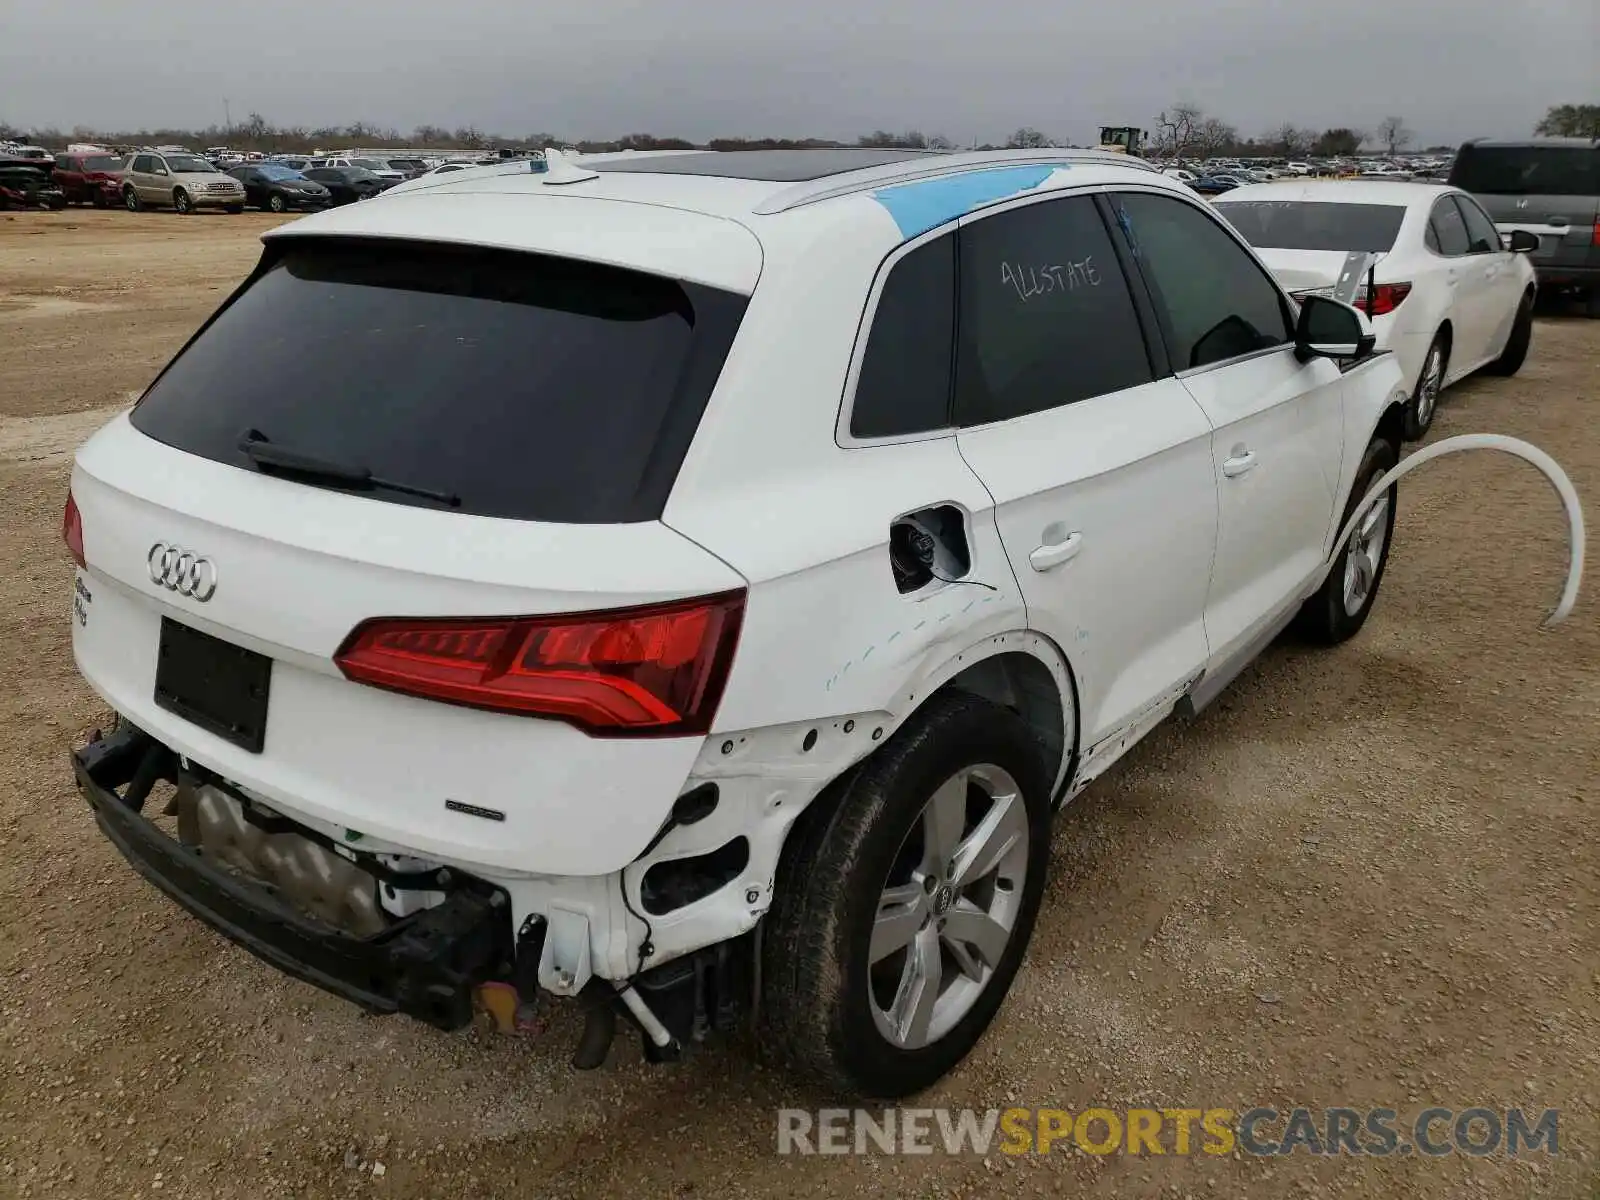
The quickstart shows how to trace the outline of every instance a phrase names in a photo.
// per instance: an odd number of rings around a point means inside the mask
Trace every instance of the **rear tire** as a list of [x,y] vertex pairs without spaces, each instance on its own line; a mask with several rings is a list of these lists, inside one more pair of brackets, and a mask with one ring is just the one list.
[[103,192],[97,190],[91,198],[92,208],[104,210],[107,206],[107,202]]
[[267,206],[270,211],[276,214],[281,214],[287,211],[288,205],[286,200],[282,193],[274,192],[270,197]]
[[1049,779],[1036,736],[1017,714],[976,697],[955,692],[933,696],[886,744],[815,802],[827,807],[806,815],[785,848],[763,944],[763,1049],[792,1070],[838,1094],[895,1098],[927,1088],[961,1062],[993,1020],[1019,968],[1042,898],[1049,848]]
[[1486,373],[1501,376],[1513,376],[1519,371],[1525,360],[1530,347],[1532,334],[1534,298],[1531,293],[1524,297],[1519,306],[1515,320],[1502,354],[1485,368]]
[[1591,319],[1600,319],[1600,287],[1594,287],[1589,291],[1587,305],[1587,316]]
[[[1296,619],[1297,630],[1310,640],[1329,646],[1348,640],[1362,628],[1376,600],[1392,542],[1397,508],[1397,484],[1390,484],[1384,499],[1379,500],[1350,534],[1319,590],[1306,601]],[[1367,446],[1337,532],[1342,532],[1345,523],[1379,477],[1397,465],[1398,456],[1392,443],[1376,438]]]
[[130,212],[139,212],[142,208],[142,203],[139,198],[137,192],[131,187],[124,189],[123,196],[123,202],[126,209]]
[[1448,368],[1450,346],[1446,334],[1441,329],[1430,345],[1420,371],[1413,393],[1404,410],[1404,436],[1409,442],[1421,439],[1432,425]]

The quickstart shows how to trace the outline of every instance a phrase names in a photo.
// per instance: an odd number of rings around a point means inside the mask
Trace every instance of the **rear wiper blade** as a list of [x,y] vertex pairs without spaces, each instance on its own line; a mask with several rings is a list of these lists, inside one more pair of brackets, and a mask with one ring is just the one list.
[[461,502],[459,495],[377,477],[364,465],[345,463],[274,443],[258,430],[249,428],[239,437],[238,449],[259,467],[356,488],[382,489],[420,497],[453,507],[459,506]]

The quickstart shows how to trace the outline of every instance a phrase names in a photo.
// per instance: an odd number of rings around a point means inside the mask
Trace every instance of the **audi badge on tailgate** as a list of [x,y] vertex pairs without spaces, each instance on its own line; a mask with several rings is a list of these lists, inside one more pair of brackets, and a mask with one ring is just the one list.
[[209,601],[217,587],[217,573],[215,565],[209,560],[177,546],[158,542],[151,546],[147,556],[147,564],[151,581],[169,590],[202,603]]

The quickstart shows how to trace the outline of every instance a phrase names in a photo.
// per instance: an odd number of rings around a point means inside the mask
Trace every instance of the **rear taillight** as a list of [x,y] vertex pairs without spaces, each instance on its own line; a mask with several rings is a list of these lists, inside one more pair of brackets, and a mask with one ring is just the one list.
[[1393,312],[1404,300],[1413,288],[1410,282],[1377,284],[1370,308],[1368,290],[1365,286],[1354,301],[1354,306],[1370,316],[1381,316]]
[[86,566],[84,551],[82,518],[74,497],[69,490],[63,518],[62,536],[73,560],[80,569]]
[[1592,245],[1596,247],[1600,247],[1600,220],[1597,220],[1592,232]]
[[709,729],[725,684],[737,642],[744,602],[743,591],[638,608],[548,617],[476,619],[374,619],[356,627],[334,658],[339,669],[351,680],[412,695],[481,708],[567,720],[593,734],[610,736],[703,734]]

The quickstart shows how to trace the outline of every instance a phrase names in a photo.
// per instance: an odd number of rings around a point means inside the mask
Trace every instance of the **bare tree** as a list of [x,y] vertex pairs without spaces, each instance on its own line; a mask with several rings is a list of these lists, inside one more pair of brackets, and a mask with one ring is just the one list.
[[1385,147],[1389,156],[1393,157],[1406,147],[1412,139],[1412,134],[1405,124],[1403,118],[1396,116],[1385,117],[1378,127],[1377,136],[1379,140]]
[[1199,123],[1194,132],[1194,149],[1197,156],[1203,159],[1211,158],[1224,153],[1233,148],[1239,141],[1237,129],[1216,117],[1206,117]]
[[954,148],[953,140],[943,135],[933,135],[927,138],[926,148],[933,150],[950,150]]
[[1007,143],[1007,148],[1014,149],[1036,149],[1048,147],[1053,144],[1049,136],[1031,127],[1021,127],[1013,133]]
[[1299,157],[1307,153],[1315,135],[1308,131],[1301,130],[1290,123],[1284,123],[1265,135],[1264,141],[1278,154],[1287,158]]
[[1156,120],[1156,150],[1165,157],[1184,158],[1194,147],[1197,129],[1204,119],[1204,115],[1198,106],[1188,102],[1180,102],[1161,112]]

